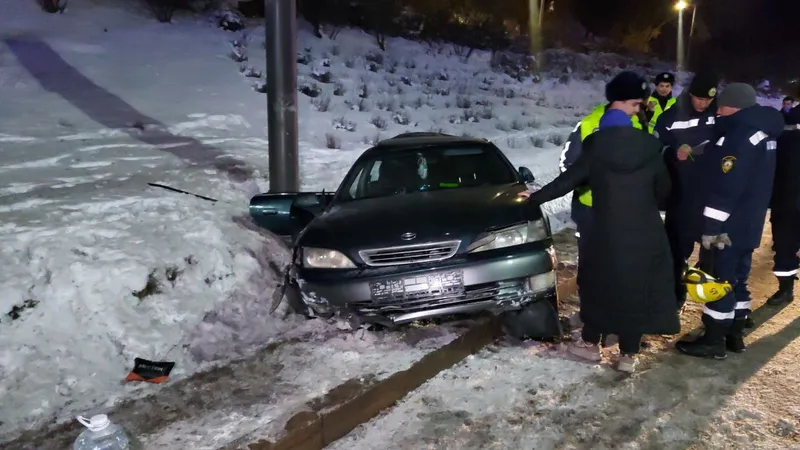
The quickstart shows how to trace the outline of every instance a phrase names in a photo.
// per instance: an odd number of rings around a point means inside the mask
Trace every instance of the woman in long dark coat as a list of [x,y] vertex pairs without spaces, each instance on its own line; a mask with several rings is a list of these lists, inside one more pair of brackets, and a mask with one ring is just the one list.
[[601,118],[600,129],[583,141],[583,153],[572,166],[549,184],[529,195],[529,203],[538,205],[566,195],[578,186],[588,183],[593,194],[593,228],[581,236],[586,240],[586,251],[579,263],[581,309],[580,315],[584,324],[582,339],[570,346],[570,353],[596,362],[601,359],[599,345],[603,335],[618,334],[621,355],[618,369],[633,372],[643,334],[677,334],[680,330],[679,318],[675,307],[673,274],[670,248],[658,205],[668,196],[671,186],[669,174],[661,156],[662,143],[646,132],[633,128],[629,117],[621,110],[611,109]]

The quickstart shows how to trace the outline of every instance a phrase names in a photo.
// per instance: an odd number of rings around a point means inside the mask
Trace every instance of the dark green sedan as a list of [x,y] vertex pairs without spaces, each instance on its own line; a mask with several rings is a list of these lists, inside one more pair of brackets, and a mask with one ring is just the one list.
[[556,261],[549,222],[539,207],[532,206],[520,195],[534,179],[529,168],[516,169],[496,146],[487,140],[431,133],[408,133],[383,141],[364,152],[355,162],[335,193],[259,194],[251,199],[250,214],[258,225],[292,240],[293,262],[286,272],[284,288],[292,308],[302,315],[328,317],[339,314],[359,324],[379,324],[391,327],[419,320],[488,312],[505,315],[519,335],[538,338],[552,337],[560,333],[556,284]]

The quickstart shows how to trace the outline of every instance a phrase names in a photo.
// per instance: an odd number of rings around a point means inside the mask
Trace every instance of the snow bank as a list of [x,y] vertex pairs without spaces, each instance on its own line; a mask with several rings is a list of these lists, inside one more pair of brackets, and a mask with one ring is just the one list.
[[[279,250],[271,250],[262,237],[235,224],[229,219],[238,208],[230,206],[216,207],[201,200],[154,192],[144,195],[133,192],[143,190],[135,183],[128,192],[120,187],[82,202],[72,196],[67,204],[51,200],[36,203],[47,212],[21,209],[5,213],[0,236],[0,263],[4,268],[0,291],[0,312],[31,301],[38,303],[14,320],[4,317],[0,339],[0,394],[5,411],[19,411],[29,420],[67,408],[79,411],[92,405],[100,394],[109,394],[108,405],[126,394],[152,392],[151,386],[119,386],[134,357],[178,362],[173,375],[178,379],[194,372],[199,365],[183,347],[184,334],[192,330],[215,304],[227,300],[248,304],[261,301],[270,294],[275,278],[264,258],[280,259]],[[263,320],[261,326],[276,334],[281,322]],[[4,428],[14,423],[4,418]]]

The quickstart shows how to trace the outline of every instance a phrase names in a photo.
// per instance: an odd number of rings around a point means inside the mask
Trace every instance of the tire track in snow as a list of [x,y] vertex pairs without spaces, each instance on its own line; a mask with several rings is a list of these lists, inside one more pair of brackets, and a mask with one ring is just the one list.
[[[232,158],[219,149],[206,144],[193,137],[175,135],[165,125],[135,109],[121,98],[96,84],[67,62],[45,42],[34,38],[28,39],[7,39],[5,43],[22,66],[41,84],[43,88],[60,96],[95,121],[110,129],[122,131],[131,137],[161,149],[193,165],[213,167],[227,174],[231,181],[239,183],[250,180],[254,172],[253,168],[243,160]],[[150,125],[149,132],[141,133],[131,130],[131,124],[139,124],[143,127]]]

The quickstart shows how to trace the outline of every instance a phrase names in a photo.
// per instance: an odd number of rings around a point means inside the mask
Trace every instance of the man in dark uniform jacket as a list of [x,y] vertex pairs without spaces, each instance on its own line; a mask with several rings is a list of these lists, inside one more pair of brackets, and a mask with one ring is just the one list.
[[785,129],[777,143],[777,162],[771,204],[771,217],[774,257],[774,273],[779,283],[779,290],[769,298],[767,303],[771,305],[779,305],[791,302],[794,297],[794,282],[798,278],[800,242],[800,105],[784,113]]
[[681,310],[686,298],[686,289],[682,279],[688,260],[695,248],[695,243],[700,241],[702,229],[702,214],[708,175],[716,161],[709,162],[704,148],[711,148],[716,140],[716,132],[714,127],[717,110],[714,100],[716,96],[718,79],[715,75],[708,73],[698,73],[693,79],[688,89],[680,95],[675,105],[664,112],[658,118],[653,135],[661,140],[665,148],[664,158],[673,178],[673,191],[666,205],[665,222],[673,254],[676,301],[676,307]]
[[716,164],[716,169],[706,174],[709,179],[709,186],[702,215],[704,220],[701,242],[705,251],[710,253],[706,257],[711,275],[732,285],[732,291],[719,300],[704,305],[702,320],[705,327],[705,334],[696,341],[681,341],[676,344],[678,351],[691,356],[718,359],[725,359],[728,350],[735,352],[744,352],[743,331],[751,306],[747,284],[754,249],[759,247],[771,195],[776,163],[776,139],[782,134],[784,125],[781,114],[774,108],[759,106],[756,101],[756,93],[752,86],[741,83],[733,83],[725,88],[718,98],[719,117],[716,124],[721,136],[709,156]]

